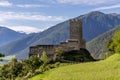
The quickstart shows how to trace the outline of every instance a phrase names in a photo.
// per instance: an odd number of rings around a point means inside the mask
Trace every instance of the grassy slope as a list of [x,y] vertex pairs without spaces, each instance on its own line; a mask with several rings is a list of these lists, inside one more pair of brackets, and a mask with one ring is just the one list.
[[38,75],[28,80],[120,80],[120,54],[116,54],[110,57],[106,60],[101,61],[97,62],[93,62],[85,63],[70,65],[62,67],[57,68],[49,71],[43,74]]
[[2,65],[4,64],[0,64],[0,68]]

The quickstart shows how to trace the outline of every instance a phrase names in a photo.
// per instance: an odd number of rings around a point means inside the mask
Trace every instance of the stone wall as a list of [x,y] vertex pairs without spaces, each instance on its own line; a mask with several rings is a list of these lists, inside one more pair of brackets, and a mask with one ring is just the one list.
[[65,51],[75,50],[79,50],[81,48],[85,48],[86,47],[85,44],[86,43],[82,36],[82,21],[77,19],[73,19],[69,21],[70,23],[70,39],[69,39],[65,42],[61,42],[60,45],[39,45],[30,47],[30,53],[28,54],[33,55],[37,55],[39,58],[43,51],[44,51],[51,57],[54,55],[55,51],[55,49],[59,47],[60,48],[64,50]]
[[56,48],[59,46],[56,45],[36,45],[38,46],[34,46],[30,47],[30,54],[29,52],[30,56],[33,55],[37,55],[39,58],[44,50],[48,55],[49,56],[53,56],[54,53]]

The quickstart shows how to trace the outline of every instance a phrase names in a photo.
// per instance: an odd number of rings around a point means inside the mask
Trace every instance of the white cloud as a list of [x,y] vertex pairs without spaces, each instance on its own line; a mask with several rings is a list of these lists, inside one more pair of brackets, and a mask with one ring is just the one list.
[[12,3],[11,3],[7,1],[2,1],[4,0],[0,1],[0,6],[4,7],[8,7],[12,6]]
[[[0,11],[0,21],[1,25],[8,26],[8,28],[12,29],[16,31],[28,33],[39,32],[44,30],[50,27],[52,24],[48,24],[50,23],[54,23],[60,21],[62,21],[67,19],[69,19],[61,16],[49,16],[41,15],[37,13],[33,13],[23,12],[6,12]],[[9,20],[13,20],[16,21],[14,20],[25,21],[31,21],[29,22],[36,21],[41,21],[44,23],[40,24],[42,23],[37,23],[42,25],[45,27],[41,28],[37,28],[34,26],[24,26],[24,23],[23,25],[21,24],[16,24],[19,26],[13,25],[12,27],[10,26],[9,28],[9,21],[8,23]]]
[[120,1],[116,0],[117,1],[113,0],[54,0],[57,2],[63,4],[74,4],[72,5],[81,4],[92,5],[101,4],[113,2],[120,2]]
[[101,10],[108,10],[109,9],[120,8],[120,4],[115,4],[117,5],[107,6],[101,7],[93,9],[92,11]]
[[46,29],[35,28],[37,27],[25,26],[14,26],[10,27],[6,27],[18,32],[23,32],[27,33],[27,34],[35,32],[33,33],[36,33],[44,30]]
[[0,21],[14,20],[25,20],[38,21],[62,21],[68,19],[66,17],[60,16],[49,16],[37,14],[31,13],[18,12],[20,13],[14,12],[2,12],[1,10],[0,15]]
[[6,0],[0,0],[0,7],[15,7],[28,8],[37,8],[44,7],[48,7],[48,5],[38,4],[14,4],[14,5],[10,2]]
[[17,7],[26,8],[37,8],[44,7],[48,7],[48,5],[44,5],[32,4],[26,4],[22,5],[16,5]]

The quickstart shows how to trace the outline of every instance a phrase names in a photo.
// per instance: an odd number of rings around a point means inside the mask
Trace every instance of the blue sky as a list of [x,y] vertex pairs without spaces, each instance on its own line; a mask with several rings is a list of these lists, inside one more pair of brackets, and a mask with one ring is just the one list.
[[22,31],[28,33],[37,32],[42,31],[52,26],[71,18],[76,17],[89,12],[94,11],[100,11],[106,13],[116,13],[120,14],[120,0],[0,0],[0,24],[1,26],[5,26],[12,29],[16,31]]

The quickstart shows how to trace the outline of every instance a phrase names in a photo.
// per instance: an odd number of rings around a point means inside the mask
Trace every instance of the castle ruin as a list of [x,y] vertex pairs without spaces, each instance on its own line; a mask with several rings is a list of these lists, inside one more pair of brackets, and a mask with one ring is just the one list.
[[78,50],[80,50],[80,48],[85,48],[86,47],[85,43],[86,43],[84,39],[83,40],[82,27],[82,21],[78,19],[71,19],[70,21],[69,19],[70,29],[69,27],[70,31],[69,35],[70,34],[68,41],[67,39],[66,42],[62,42],[58,45],[42,45],[32,46],[30,47],[30,51],[29,56],[33,55],[37,55],[39,57],[42,53],[44,51],[49,55],[47,56],[52,57],[54,55],[56,48],[60,48],[65,51]]

